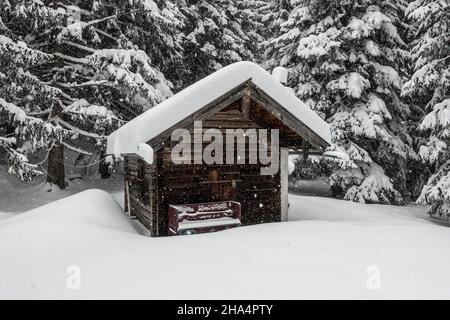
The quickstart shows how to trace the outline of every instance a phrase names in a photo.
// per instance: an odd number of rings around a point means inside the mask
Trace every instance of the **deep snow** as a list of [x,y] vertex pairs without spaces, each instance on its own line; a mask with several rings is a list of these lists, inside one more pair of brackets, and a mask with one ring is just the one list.
[[[0,298],[70,298],[179,298],[183,299],[244,298],[272,298],[276,299],[319,298],[450,298],[450,257],[448,250],[450,231],[448,227],[436,224],[427,218],[425,206],[400,207],[376,205],[366,205],[325,198],[290,195],[289,222],[244,227],[208,234],[160,238],[150,238],[139,235],[116,201],[105,191],[89,190],[30,211],[0,220]],[[73,265],[79,266],[81,273],[81,289],[69,290],[66,283],[70,276],[66,272]],[[367,281],[373,274],[373,264],[379,271],[381,288],[373,290],[368,289]]]

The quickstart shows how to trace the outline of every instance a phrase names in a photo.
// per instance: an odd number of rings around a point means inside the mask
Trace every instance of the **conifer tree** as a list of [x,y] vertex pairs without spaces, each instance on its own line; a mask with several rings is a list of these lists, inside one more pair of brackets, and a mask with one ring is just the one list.
[[[172,94],[171,85],[155,65],[169,70],[177,56],[175,52],[180,47],[175,40],[180,23],[176,17],[177,8],[170,2],[160,2],[160,6],[152,1],[135,0],[126,2],[114,1],[78,1],[68,4],[62,2],[18,0],[8,0],[0,5],[2,21],[8,32],[31,49],[38,48],[46,58],[39,61],[38,67],[33,69],[36,73],[35,82],[47,90],[52,90],[52,96],[47,98],[46,109],[39,110],[42,119],[45,114],[46,120],[65,132],[57,141],[50,141],[42,148],[47,150],[47,181],[62,188],[65,186],[64,175],[65,148],[81,154],[91,154],[91,150],[84,150],[86,143],[93,146],[95,152],[100,152],[100,158],[104,157],[104,146],[107,135],[126,121],[162,101]],[[150,35],[154,29],[153,38],[137,37],[147,31]],[[7,92],[16,82],[10,81],[3,91]],[[20,72],[21,67],[18,63],[8,61],[6,65],[17,66]],[[27,116],[30,108],[20,106]],[[150,41],[158,42],[158,47],[151,46]],[[154,63],[149,55],[158,56]],[[37,108],[34,102],[30,102],[31,109]],[[34,139],[41,141],[42,137],[38,135]],[[36,88],[29,88],[34,92]]]
[[261,17],[260,32],[265,41],[261,45],[262,57],[261,61],[263,66],[267,69],[272,69],[280,65],[279,55],[276,51],[279,49],[277,45],[278,41],[273,41],[273,39],[277,39],[286,29],[281,30],[283,23],[287,21],[292,10],[291,0],[266,0],[266,5],[259,7],[258,11]]
[[413,62],[413,74],[403,87],[402,94],[420,107],[423,111],[424,115],[418,123],[417,130],[420,134],[419,139],[419,155],[424,165],[428,165],[434,173],[424,187],[418,201],[422,203],[432,204],[429,214],[440,217],[450,218],[450,45],[450,6],[448,1],[417,0],[410,3],[407,12],[408,17],[411,21],[412,29],[411,57]]
[[185,85],[191,84],[229,64],[244,60],[254,60],[253,54],[250,49],[250,38],[243,30],[243,20],[245,16],[243,11],[238,9],[238,4],[237,0],[226,0],[208,1],[186,0],[187,5],[185,9],[186,22],[184,44],[184,67],[185,71],[181,80]]
[[268,11],[273,9],[268,1],[269,0],[238,0],[237,5],[242,17],[242,29],[249,39],[247,42],[249,49],[252,53],[256,62],[263,63],[262,56],[264,47],[263,46],[264,41],[273,35],[267,28],[264,18],[266,17]]
[[399,96],[402,83],[402,72],[406,59],[405,44],[399,34],[397,26],[401,25],[401,19],[403,2],[385,1],[348,1],[344,3],[332,1],[299,0],[290,2],[293,6],[288,19],[282,23],[280,35],[268,42],[268,59],[290,69],[289,84],[300,98],[331,124],[335,147],[328,153],[339,158],[332,162],[337,165],[330,179],[333,190],[348,200],[372,203],[401,203],[405,200],[400,193],[408,195],[406,180],[406,170],[408,163],[417,157],[410,145],[410,138],[407,133],[408,117],[411,111],[401,100]]
[[51,110],[59,105],[63,97],[62,91],[44,82],[34,74],[34,69],[38,69],[44,64],[52,59],[51,55],[30,48],[23,41],[11,39],[5,35],[0,35],[0,116],[1,122],[0,145],[6,153],[9,173],[23,180],[29,180],[38,175],[42,174],[41,168],[36,164],[31,163],[30,156],[42,150],[48,150],[61,141],[67,132],[50,117]]

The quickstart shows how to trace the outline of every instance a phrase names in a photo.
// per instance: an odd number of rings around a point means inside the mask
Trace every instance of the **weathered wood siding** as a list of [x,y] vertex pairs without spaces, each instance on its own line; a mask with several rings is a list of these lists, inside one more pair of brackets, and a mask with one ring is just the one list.
[[156,224],[154,220],[156,218],[153,214],[156,210],[156,198],[155,171],[155,166],[148,164],[135,155],[126,155],[124,169],[125,177],[125,182],[129,187],[124,191],[129,193],[125,195],[125,201],[129,200],[129,203],[125,203],[125,207],[128,208],[130,216],[138,218],[141,223],[148,229],[152,231]]

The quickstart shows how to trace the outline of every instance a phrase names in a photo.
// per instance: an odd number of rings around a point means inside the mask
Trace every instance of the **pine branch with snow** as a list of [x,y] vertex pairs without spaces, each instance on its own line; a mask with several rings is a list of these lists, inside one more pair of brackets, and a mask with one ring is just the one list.
[[118,89],[123,93],[126,102],[140,107],[140,112],[163,101],[172,94],[171,87],[171,83],[166,80],[161,72],[151,66],[151,62],[146,53],[141,50],[109,49],[97,50],[93,55],[87,57],[88,63],[94,70],[94,76],[91,81],[101,81],[105,80],[108,82],[101,85],[109,85]]
[[432,204],[432,205],[428,213],[433,216],[445,218],[450,219],[450,159],[447,162],[443,164],[435,174],[431,177],[428,182],[424,187],[420,196],[418,200],[419,203],[428,204]]

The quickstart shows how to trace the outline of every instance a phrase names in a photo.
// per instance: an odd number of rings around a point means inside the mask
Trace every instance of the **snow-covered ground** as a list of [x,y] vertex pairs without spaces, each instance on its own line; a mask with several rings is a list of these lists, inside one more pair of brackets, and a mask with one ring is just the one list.
[[450,229],[429,220],[422,206],[401,207],[358,204],[326,198],[290,195],[290,222],[243,227],[215,233],[178,237],[150,238],[139,235],[114,198],[105,191],[89,190],[24,213],[0,219],[0,298],[73,298],[177,298],[184,299],[243,298],[270,299],[327,298],[450,298],[450,256],[448,252]]
[[0,212],[0,219],[2,219],[8,217],[12,215],[12,213],[6,212]]
[[[73,179],[68,181],[69,185],[68,189],[62,190],[55,188],[49,193],[49,186],[45,184],[45,177],[37,178],[31,182],[22,182],[8,174],[6,170],[0,167],[0,219],[9,215],[26,211],[36,208],[43,205],[88,189],[97,188],[107,191],[120,200],[123,195],[123,176],[118,174],[108,179],[101,179],[95,175],[85,176],[81,179]],[[75,176],[69,174],[69,178]]]

